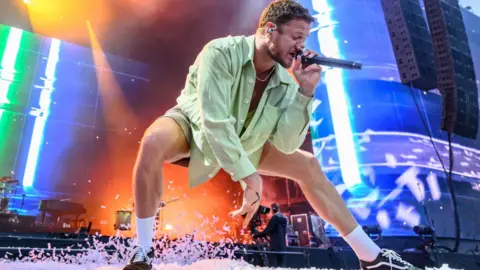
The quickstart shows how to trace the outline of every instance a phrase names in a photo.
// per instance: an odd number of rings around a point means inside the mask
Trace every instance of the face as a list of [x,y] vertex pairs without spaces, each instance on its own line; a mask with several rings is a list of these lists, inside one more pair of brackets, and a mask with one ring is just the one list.
[[[308,22],[301,20],[293,20],[288,23],[283,25],[280,30],[277,26],[277,29],[269,36],[268,47],[268,52],[272,59],[287,69],[291,67],[293,60],[297,52],[303,50],[305,46],[305,40],[309,35],[310,29],[310,25]],[[275,26],[269,22],[267,25],[267,29]]]

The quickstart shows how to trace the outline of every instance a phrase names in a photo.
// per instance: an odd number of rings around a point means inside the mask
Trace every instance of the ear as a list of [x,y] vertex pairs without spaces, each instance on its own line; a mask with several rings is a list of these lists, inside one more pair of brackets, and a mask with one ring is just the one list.
[[272,33],[277,30],[277,28],[276,24],[272,23],[273,22],[268,22],[265,26],[265,33],[263,34],[268,35],[274,34]]

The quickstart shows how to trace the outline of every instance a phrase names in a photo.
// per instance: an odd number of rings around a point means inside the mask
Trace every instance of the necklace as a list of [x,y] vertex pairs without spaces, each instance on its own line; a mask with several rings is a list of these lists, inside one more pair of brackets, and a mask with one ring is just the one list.
[[275,65],[265,79],[261,79],[257,76],[256,75],[256,79],[261,82],[264,82],[269,79],[270,76],[272,75],[276,68],[276,67]]

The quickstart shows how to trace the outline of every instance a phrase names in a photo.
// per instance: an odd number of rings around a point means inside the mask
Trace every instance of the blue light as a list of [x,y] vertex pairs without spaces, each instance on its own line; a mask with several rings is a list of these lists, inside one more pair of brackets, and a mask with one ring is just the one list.
[[24,176],[23,183],[24,188],[31,188],[34,182],[36,169],[37,168],[38,158],[43,142],[45,125],[50,114],[51,95],[54,90],[55,74],[56,68],[59,58],[59,53],[61,41],[52,38],[44,79],[43,77],[44,85],[35,87],[41,89],[41,91],[38,110],[33,110],[29,113],[36,117],[31,139]]
[[[325,71],[325,82],[329,99],[333,126],[336,139],[336,144],[343,181],[349,189],[357,185],[362,183],[356,153],[356,149],[351,126],[351,120],[347,94],[343,80],[344,72],[340,69],[333,69]],[[330,13],[332,9],[327,0],[312,0],[313,9],[318,13],[316,16],[319,27],[315,29],[320,46],[321,53],[329,57],[344,59],[340,50],[338,41],[334,31],[337,23],[331,18]]]

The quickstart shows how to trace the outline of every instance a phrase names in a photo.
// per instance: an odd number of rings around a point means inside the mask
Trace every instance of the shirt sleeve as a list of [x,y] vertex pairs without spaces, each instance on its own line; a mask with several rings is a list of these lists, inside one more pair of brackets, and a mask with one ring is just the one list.
[[307,97],[302,94],[297,90],[294,100],[282,114],[274,132],[271,134],[270,140],[275,147],[280,151],[287,154],[292,153],[300,147],[304,141],[310,124],[311,116],[312,102],[313,98]]
[[201,134],[210,146],[215,157],[221,167],[231,174],[233,180],[238,181],[256,172],[256,169],[248,157],[248,155],[243,148],[239,137],[235,130],[234,126],[236,119],[230,114],[231,102],[231,89],[235,80],[228,69],[230,63],[228,54],[220,48],[211,45],[207,45],[201,54],[198,62],[197,81],[197,87],[198,103],[201,121]]

